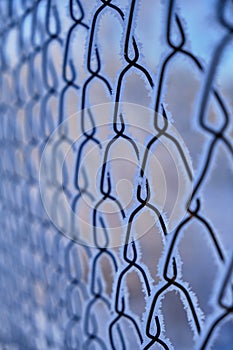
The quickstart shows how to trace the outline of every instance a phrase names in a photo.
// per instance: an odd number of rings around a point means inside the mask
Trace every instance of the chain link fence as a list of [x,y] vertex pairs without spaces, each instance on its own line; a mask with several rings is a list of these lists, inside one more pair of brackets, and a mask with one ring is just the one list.
[[[193,1],[83,0],[0,0],[0,85],[1,89],[0,168],[1,177],[0,188],[1,227],[0,242],[1,349],[222,349],[232,349],[233,274],[232,215],[232,141],[233,131],[232,76],[233,3],[229,0]],[[177,204],[177,190],[182,192]]]

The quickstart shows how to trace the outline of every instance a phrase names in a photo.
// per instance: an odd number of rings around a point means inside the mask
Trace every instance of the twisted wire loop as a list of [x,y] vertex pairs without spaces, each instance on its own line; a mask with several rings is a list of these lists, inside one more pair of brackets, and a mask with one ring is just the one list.
[[[219,293],[218,297],[216,301],[220,308],[221,312],[218,316],[213,319],[212,323],[209,327],[205,333],[204,339],[200,345],[200,349],[206,349],[209,345],[211,341],[211,337],[213,337],[213,334],[221,323],[232,315],[233,309],[232,288],[232,284],[233,262],[233,257],[231,257],[230,263],[227,267],[224,279],[221,287]],[[226,303],[226,298],[224,298],[227,293],[228,291],[230,296],[230,301]]]
[[[210,208],[208,184],[217,173],[217,167],[232,162],[233,149],[231,140],[232,126],[231,105],[226,91],[218,86],[218,77],[233,38],[232,5],[230,0],[218,0],[211,10],[215,15],[215,26],[222,32],[218,36],[211,56],[204,60],[193,50],[189,30],[189,17],[185,18],[182,1],[166,0],[155,12],[153,6],[140,1],[97,0],[93,3],[82,0],[13,0],[0,2],[0,110],[1,116],[0,139],[0,208],[1,212],[0,257],[0,296],[2,301],[1,312],[0,344],[2,349],[154,349],[210,349],[213,344],[226,348],[232,325],[233,303],[233,267],[232,246],[226,229],[228,202],[224,199],[225,208],[219,208],[220,220],[213,216],[214,209]],[[160,145],[167,142],[174,148],[184,177],[194,184],[185,206],[185,215],[170,233],[168,215],[155,199],[153,181],[151,158]],[[182,95],[182,104],[169,100],[170,80],[176,68],[174,62],[188,63],[200,85],[191,116],[180,122],[195,127],[195,133],[203,137],[202,159],[193,171],[183,145],[171,130],[170,124],[172,105],[176,105],[173,124],[179,125],[179,115],[185,101]],[[163,52],[157,68],[151,68],[144,63],[145,47],[140,42],[140,19],[147,25],[145,8],[150,5],[154,12],[154,21],[162,14],[163,19],[159,44],[149,37],[150,55],[154,56],[159,46]],[[147,90],[149,105],[153,110],[151,128],[141,145],[132,127],[139,128],[136,109],[127,109],[124,104],[130,89],[136,94],[143,88]],[[132,204],[126,205],[117,188],[117,179],[124,180],[124,168],[116,176],[114,151],[123,159],[129,148],[135,167]],[[46,194],[47,208],[43,206],[39,183],[40,161],[46,148],[50,150],[44,163],[43,185]],[[154,219],[149,238],[138,229],[138,223],[146,212]],[[180,313],[174,316],[175,305],[168,301],[168,295],[178,294],[185,317],[180,320]],[[116,58],[114,50],[106,49],[110,37],[117,34],[119,51]],[[206,252],[203,264],[192,260],[196,239],[198,250]],[[221,198],[219,182],[211,187],[212,194]],[[212,288],[206,287],[203,275],[209,280],[216,274],[216,279]],[[127,81],[137,75],[141,78],[132,87]],[[208,289],[211,308],[202,295]],[[120,67],[115,75],[111,78],[118,58]],[[217,110],[215,120],[210,112],[213,104]],[[174,334],[178,326],[183,336],[176,338]],[[159,236],[162,248],[153,248]],[[104,108],[95,108],[96,101],[103,104]],[[218,198],[214,198],[214,205],[218,206]],[[63,198],[70,204],[68,210]],[[230,329],[225,338],[224,329]],[[109,59],[113,63],[109,72]],[[83,213],[88,222],[83,223]],[[226,158],[223,162],[222,149]],[[199,284],[194,281],[199,276]],[[110,214],[105,210],[110,207]]]

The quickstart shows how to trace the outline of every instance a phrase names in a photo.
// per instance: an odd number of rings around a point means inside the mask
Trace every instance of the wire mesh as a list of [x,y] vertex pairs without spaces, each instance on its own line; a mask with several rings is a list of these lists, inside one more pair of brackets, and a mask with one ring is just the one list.
[[[1,317],[0,340],[2,349],[208,349],[230,349],[232,345],[233,271],[231,228],[232,180],[232,116],[231,43],[233,30],[231,1],[190,2],[169,0],[161,2],[133,0],[129,1],[105,0],[98,1],[2,0],[0,4],[0,60],[1,112],[0,145],[1,151],[0,168],[1,176],[0,191],[1,201],[0,270]],[[150,152],[164,139],[169,141],[176,149],[184,176],[194,184],[185,215],[173,230],[168,230],[166,214],[154,202],[153,184],[148,172]],[[111,163],[112,149],[122,142],[122,157],[129,146],[134,157],[137,170],[133,187],[133,205],[127,209],[115,186],[114,167]],[[130,126],[126,109],[121,106],[122,101],[143,105],[153,110],[150,120],[151,135],[143,140],[143,149]],[[77,242],[80,232],[73,217],[61,205],[64,194],[74,214],[82,215],[88,212],[82,201],[89,203],[88,226],[91,246]],[[122,246],[113,248],[110,241],[114,231],[101,208],[107,203],[114,207],[118,217]],[[47,144],[51,145],[51,157],[47,159],[44,183],[51,221],[42,203],[39,181],[40,160]],[[136,240],[137,222],[146,210],[154,219],[149,233]],[[86,158],[92,144],[98,150],[97,190],[92,190],[93,172]],[[169,123],[174,124],[190,149],[194,171],[190,167],[183,145],[170,131]],[[103,142],[98,120],[109,125],[107,141]],[[96,111],[94,106],[111,102],[112,110]],[[75,128],[79,128],[82,138],[75,143]],[[58,128],[57,142],[51,142],[51,135]],[[72,114],[72,125],[65,124]],[[131,120],[139,121],[134,114]],[[68,230],[72,236],[63,235]],[[140,120],[140,127],[147,122]]]

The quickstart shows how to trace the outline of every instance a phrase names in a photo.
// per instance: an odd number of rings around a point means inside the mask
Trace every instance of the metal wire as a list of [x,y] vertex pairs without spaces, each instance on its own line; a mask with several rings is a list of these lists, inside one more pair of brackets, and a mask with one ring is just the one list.
[[[137,37],[137,13],[140,9],[140,0],[130,0],[127,7],[114,0],[97,0],[95,6],[80,0],[68,0],[64,3],[54,0],[14,0],[0,2],[0,84],[1,88],[0,107],[1,114],[0,145],[1,154],[0,163],[1,180],[0,185],[1,230],[0,241],[0,274],[1,316],[0,342],[2,349],[143,349],[152,349],[154,345],[164,349],[178,348],[166,334],[167,328],[164,320],[162,302],[166,294],[178,292],[192,329],[195,349],[209,349],[216,336],[221,337],[221,328],[225,321],[232,320],[232,280],[233,268],[232,247],[226,247],[223,242],[224,232],[218,232],[214,222],[203,209],[204,183],[210,178],[218,149],[223,147],[232,163],[233,149],[229,131],[232,126],[230,104],[215,82],[219,66],[233,35],[233,28],[228,15],[230,0],[218,1],[215,6],[216,22],[223,34],[213,51],[208,65],[190,49],[185,21],[178,1],[167,0],[162,8],[164,13],[163,34],[166,52],[155,74],[144,64],[142,48]],[[169,119],[166,98],[170,68],[174,61],[185,58],[200,75],[202,83],[200,98],[196,103],[196,127],[206,137],[202,166],[193,174],[182,145],[170,132],[168,126]],[[169,234],[165,214],[153,203],[150,181],[147,177],[149,164],[149,152],[163,139],[169,140],[179,155],[186,176],[194,185],[186,214],[174,231]],[[211,292],[214,306],[205,323],[194,291],[183,276],[179,249],[182,238],[191,224],[196,222],[202,227],[219,267],[218,285]],[[152,137],[146,140],[145,149],[141,151],[136,139],[130,134],[124,113],[120,110],[126,78],[131,72],[138,73],[153,97],[154,116]],[[135,205],[131,211],[126,211],[120,197],[116,194],[111,165],[111,150],[123,140],[127,144],[135,156],[139,171],[135,187]],[[137,219],[146,208],[158,222],[154,234],[160,233],[163,245],[159,270],[159,283],[154,280],[141,256],[141,241],[136,239],[134,225]],[[105,69],[105,61],[101,48],[100,23],[105,14],[110,14],[117,18],[122,29],[121,51],[120,55],[122,67],[114,79],[110,79]],[[59,138],[52,146],[53,157],[49,160],[46,181],[47,188],[51,190],[50,206],[54,216],[64,230],[69,226],[73,236],[67,239],[50,220],[43,206],[39,186],[39,171],[40,159],[52,133],[60,124]],[[73,212],[78,214],[81,201],[86,198],[93,204],[90,218],[91,234],[95,248],[75,242],[82,235],[73,218],[61,214],[56,204],[60,202],[64,192]],[[102,84],[108,100],[114,104],[112,115],[109,119],[112,133],[106,144],[102,142],[91,100],[91,88],[97,83]],[[119,250],[111,247],[111,229],[101,208],[106,202],[114,206],[122,223],[123,245]],[[133,298],[128,289],[128,276],[133,272],[139,276],[146,307],[142,315],[136,315],[131,309],[129,300]],[[102,160],[96,194],[92,191],[90,181],[91,175],[83,160],[90,145],[96,145]],[[77,122],[82,134],[82,142],[75,144],[65,122],[69,116],[69,97],[72,93],[78,98],[74,109],[81,112]],[[81,48],[72,44],[79,33],[86,37],[83,74],[77,68],[82,52]],[[64,145],[70,147],[73,158],[72,165],[65,160],[62,164],[62,185],[57,172]],[[219,122],[217,126],[207,117],[210,99],[216,103]],[[107,279],[103,272],[107,265],[112,272],[111,292],[107,292],[111,278]],[[86,14],[92,6],[92,16]],[[159,119],[159,115],[163,115],[163,126]]]

